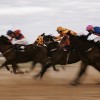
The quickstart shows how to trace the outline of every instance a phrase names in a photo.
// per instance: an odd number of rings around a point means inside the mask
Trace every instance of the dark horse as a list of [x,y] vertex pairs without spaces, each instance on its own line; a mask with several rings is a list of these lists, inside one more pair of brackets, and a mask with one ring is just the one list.
[[48,63],[47,61],[44,67],[43,67],[40,73],[35,76],[36,77],[40,76],[41,78],[47,69],[48,68],[51,66],[54,66],[58,64],[63,65],[75,63],[79,61],[80,61],[80,57],[78,51],[74,48],[73,48],[66,52],[67,51],[64,51],[63,47],[59,46],[63,44],[63,40],[59,45],[59,43],[54,41],[54,36],[48,35],[44,35],[46,34],[42,35],[43,37],[44,44],[47,46],[50,56],[50,60],[49,58]]
[[18,63],[22,63],[26,62],[33,61],[33,63],[34,65],[34,62],[38,62],[42,64],[43,66],[46,61],[48,56],[47,55],[48,52],[47,51],[46,47],[42,46],[41,47],[34,44],[27,45],[26,48],[25,52],[16,52],[15,47],[15,45],[13,45],[10,43],[8,38],[4,36],[0,36],[0,51],[6,59],[6,60],[2,65],[1,67],[6,66],[6,67],[9,71],[9,67],[6,65],[10,65],[8,64],[12,65],[13,71],[16,75],[17,72],[16,71],[18,66],[17,65]]
[[[76,49],[75,50],[79,51],[78,52],[78,55],[76,56],[80,56],[79,57],[82,62],[80,67],[81,67],[80,71],[79,71],[78,75],[74,81],[73,80],[72,85],[76,85],[78,84],[81,77],[85,72],[88,66],[88,65],[92,65],[93,67],[99,71],[100,71],[100,46],[99,48],[100,44],[99,42],[99,46],[93,41],[91,41],[87,40],[87,36],[81,35],[83,36],[74,36],[70,34],[68,35],[71,37],[69,37],[71,44],[72,47]],[[44,66],[40,72],[36,77],[42,77],[48,68],[53,65],[53,67],[56,63],[57,56],[56,55],[55,59],[54,59],[50,61]],[[59,63],[58,61],[57,63]]]

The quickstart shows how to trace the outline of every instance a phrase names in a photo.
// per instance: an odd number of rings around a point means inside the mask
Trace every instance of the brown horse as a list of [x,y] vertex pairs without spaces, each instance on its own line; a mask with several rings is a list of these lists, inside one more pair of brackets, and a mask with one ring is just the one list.
[[41,72],[35,76],[35,78],[39,76],[42,77],[43,75],[49,67],[54,66],[58,64],[63,65],[75,63],[79,61],[80,61],[80,57],[78,51],[76,49],[72,48],[70,50],[66,51],[64,51],[63,47],[59,45],[63,45],[63,40],[60,44],[55,41],[54,40],[54,36],[48,35],[44,35],[46,34],[42,35],[43,37],[44,44],[47,46],[50,56],[50,60],[49,58],[48,63],[47,61],[44,67],[43,66]]
[[[70,84],[75,85],[79,84],[79,81],[82,76],[85,72],[88,66],[88,65],[92,65],[94,68],[100,72],[100,41],[98,44],[93,41],[91,41],[87,40],[87,36],[81,35],[83,36],[76,36],[69,34],[69,38],[71,43],[71,47],[75,48],[76,51],[77,49],[77,54],[76,54],[80,59],[82,62],[80,67],[81,67],[80,71],[79,71],[78,75],[75,80]],[[47,64],[43,67],[42,68],[42,69],[39,74],[38,74],[34,77],[40,77],[42,78],[47,69],[51,66],[53,66],[57,63],[61,63],[59,62],[61,61],[57,62],[59,60],[57,60],[60,55],[60,49],[59,52],[57,52],[53,60],[52,59],[46,63]]]
[[47,51],[46,47],[42,46],[41,47],[34,44],[27,45],[26,48],[25,52],[17,52],[15,49],[15,45],[12,45],[9,41],[9,39],[4,36],[1,36],[0,39],[0,51],[6,59],[6,60],[2,65],[1,67],[6,66],[6,67],[9,71],[9,67],[6,65],[10,65],[8,64],[12,65],[13,71],[15,74],[19,73],[21,72],[16,72],[17,66],[18,68],[17,64],[20,63],[22,63],[32,61],[34,64],[34,62],[38,62],[42,64],[43,66],[46,61],[48,56],[47,55],[48,52]]

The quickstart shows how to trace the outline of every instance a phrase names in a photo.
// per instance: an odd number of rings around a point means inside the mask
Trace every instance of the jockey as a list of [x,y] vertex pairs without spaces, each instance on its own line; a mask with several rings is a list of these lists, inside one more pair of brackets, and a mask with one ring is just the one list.
[[[21,32],[20,30],[16,30],[14,31],[8,30],[7,33],[8,37],[9,35],[10,41],[13,45],[14,44],[27,45],[28,43],[28,42],[24,36]],[[20,49],[25,49],[25,47],[23,46],[21,46]]]
[[64,28],[60,26],[61,27],[57,27],[57,31],[59,35],[60,36],[55,37],[56,42],[57,41],[60,41],[65,38],[66,39],[64,45],[63,43],[64,51],[65,51],[69,50],[70,44],[68,33],[70,32],[70,34],[76,35],[76,32],[73,31],[69,29],[65,28]]
[[94,38],[94,40],[95,42],[100,41],[100,36],[99,38],[100,34],[100,27],[96,26],[93,27],[92,25],[88,25],[86,28],[86,29],[89,33],[88,32],[88,36],[92,34],[96,35],[98,37]]
[[99,36],[100,36],[100,27],[97,26],[93,27],[92,25],[88,25],[86,28],[86,30],[90,33],[88,34],[93,34]]

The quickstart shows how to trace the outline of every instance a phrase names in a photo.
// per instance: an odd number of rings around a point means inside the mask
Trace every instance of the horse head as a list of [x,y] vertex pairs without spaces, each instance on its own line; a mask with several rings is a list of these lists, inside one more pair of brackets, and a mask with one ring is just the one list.
[[6,36],[2,35],[0,37],[0,42],[3,43],[10,45],[12,45],[8,38]]
[[45,33],[44,33],[40,35],[34,43],[35,43],[36,46],[37,44],[40,45],[46,45],[49,51],[50,50],[57,48],[59,42],[54,41],[55,37],[56,36],[49,35],[45,35]]
[[50,43],[56,42],[54,40],[55,36],[49,35],[44,35],[43,38],[44,44],[48,45]]
[[51,35],[45,35],[45,33],[44,33],[39,36],[38,37],[35,42],[36,43],[39,45],[43,45],[43,44],[47,45],[52,42],[54,42],[54,39],[55,37]]

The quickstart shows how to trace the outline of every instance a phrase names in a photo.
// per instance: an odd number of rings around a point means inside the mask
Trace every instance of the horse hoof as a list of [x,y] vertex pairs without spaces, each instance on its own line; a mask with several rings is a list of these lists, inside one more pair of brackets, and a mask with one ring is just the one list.
[[24,74],[24,72],[22,71],[20,71],[15,73],[13,74]]
[[11,73],[13,73],[12,69],[10,72]]
[[80,83],[78,82],[71,82],[70,85],[75,86],[80,85]]
[[33,78],[36,79],[42,79],[42,76],[41,78],[39,74],[36,75],[34,75]]
[[58,69],[53,70],[58,72],[60,70]]
[[39,78],[39,76],[35,75],[31,78],[34,78],[35,79]]

